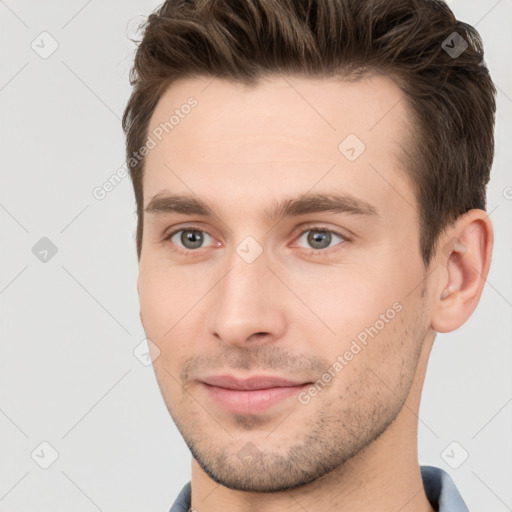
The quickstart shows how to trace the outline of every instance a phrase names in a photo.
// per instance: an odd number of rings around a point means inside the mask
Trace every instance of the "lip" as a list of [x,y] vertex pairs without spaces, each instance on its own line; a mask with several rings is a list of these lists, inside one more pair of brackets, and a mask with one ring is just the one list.
[[215,376],[211,376],[201,379],[203,382],[212,386],[235,390],[256,390],[283,387],[291,387],[306,384],[304,381],[296,381],[275,376],[269,375],[257,375],[244,379],[237,378],[230,375],[219,375]]
[[293,397],[312,382],[296,381],[275,376],[263,375],[252,376],[246,379],[241,379],[228,375],[220,375],[203,378],[201,382],[210,399],[227,411],[243,414],[256,414],[267,410],[288,398]]

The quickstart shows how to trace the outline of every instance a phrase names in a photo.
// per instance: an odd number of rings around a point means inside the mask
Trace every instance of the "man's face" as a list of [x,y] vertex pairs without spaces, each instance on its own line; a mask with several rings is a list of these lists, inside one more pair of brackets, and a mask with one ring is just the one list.
[[[141,319],[147,336],[160,352],[153,365],[166,405],[196,460],[207,474],[227,487],[255,491],[275,491],[308,483],[337,468],[369,446],[400,414],[414,379],[425,335],[429,330],[428,298],[422,284],[426,274],[420,255],[416,199],[399,158],[409,124],[406,102],[397,86],[382,75],[351,82],[293,77],[267,79],[251,89],[219,79],[183,79],[171,85],[159,102],[150,122],[149,135],[179,109],[171,130],[162,139],[148,154],[143,181],[145,207],[139,281]],[[302,208],[289,208],[284,217],[278,205],[319,194],[346,196],[336,211],[317,201],[302,202]],[[206,203],[214,214],[186,212],[182,203],[165,200],[171,193]],[[192,108],[181,108],[192,95],[198,103]],[[254,390],[243,389],[251,377]],[[267,380],[275,376],[287,381],[278,383]],[[229,376],[236,381],[214,379]],[[170,206],[181,204],[180,212]]]

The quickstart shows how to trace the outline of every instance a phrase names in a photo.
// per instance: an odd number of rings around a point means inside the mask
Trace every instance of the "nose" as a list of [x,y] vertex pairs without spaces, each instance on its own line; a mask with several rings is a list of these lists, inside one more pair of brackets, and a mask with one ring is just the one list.
[[284,305],[286,301],[283,295],[287,292],[286,288],[275,276],[276,269],[270,270],[264,251],[255,261],[248,263],[233,250],[233,256],[230,260],[225,275],[212,291],[211,297],[212,305],[209,309],[207,323],[207,327],[212,335],[228,345],[243,347],[256,344],[266,344],[274,342],[283,336],[286,326]]

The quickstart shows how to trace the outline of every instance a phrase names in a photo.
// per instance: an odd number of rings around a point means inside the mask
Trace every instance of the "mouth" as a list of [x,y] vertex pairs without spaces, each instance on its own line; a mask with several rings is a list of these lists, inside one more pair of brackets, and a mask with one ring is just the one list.
[[245,379],[241,379],[228,375],[209,376],[201,380],[201,384],[211,401],[226,411],[241,414],[254,414],[261,413],[294,396],[312,384],[311,382],[297,381],[269,375],[258,375]]

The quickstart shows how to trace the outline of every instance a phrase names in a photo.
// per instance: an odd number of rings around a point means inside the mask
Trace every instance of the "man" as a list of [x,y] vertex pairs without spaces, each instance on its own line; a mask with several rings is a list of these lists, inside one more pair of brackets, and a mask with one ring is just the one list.
[[480,37],[472,27],[457,21],[444,2],[429,0],[251,0],[171,1],[149,16],[130,79],[134,89],[122,119],[138,212],[137,240],[141,320],[154,357],[154,369],[166,406],[193,455],[191,476],[170,511],[299,511],[464,511],[468,510],[448,474],[435,467],[419,467],[417,455],[418,410],[427,363],[436,334],[453,331],[466,322],[478,303],[491,262],[493,229],[485,210],[485,194],[494,152],[495,90],[484,62]]

